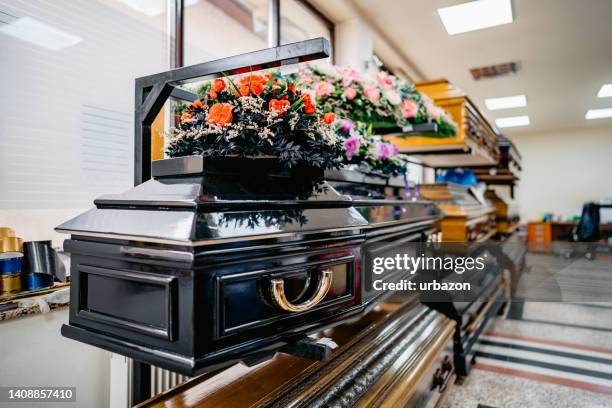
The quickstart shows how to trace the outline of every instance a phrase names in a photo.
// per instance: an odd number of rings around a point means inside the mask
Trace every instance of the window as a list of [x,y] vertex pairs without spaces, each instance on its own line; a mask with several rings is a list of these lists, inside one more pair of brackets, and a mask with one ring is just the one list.
[[267,0],[200,0],[196,2],[192,0],[185,0],[184,17],[184,43],[185,65],[191,65],[256,50],[267,48]]
[[[185,0],[184,18],[185,40],[185,65],[191,65],[229,56],[267,48],[268,12],[268,0]],[[333,41],[333,26],[330,21],[325,20],[301,1],[291,0],[281,0],[280,4],[281,22],[281,45],[313,38],[323,37]]]
[[0,209],[67,208],[85,208],[91,206],[94,198],[103,194],[124,191],[133,184],[134,78],[168,69],[165,1],[116,0],[84,1],[61,0],[51,1],[36,0],[26,1],[0,0],[0,48],[3,54],[0,69],[0,87],[2,91],[0,112]]
[[327,38],[333,45],[333,24],[331,22],[308,6],[305,2],[296,0],[281,0],[280,5],[281,20],[280,24],[281,28],[281,44],[286,44],[319,37]]

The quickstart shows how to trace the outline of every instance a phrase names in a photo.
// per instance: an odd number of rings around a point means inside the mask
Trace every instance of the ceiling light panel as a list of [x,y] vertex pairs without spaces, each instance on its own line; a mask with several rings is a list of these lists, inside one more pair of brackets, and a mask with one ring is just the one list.
[[477,0],[453,6],[437,9],[438,14],[448,34],[453,35],[482,29],[510,23],[513,23],[513,17],[511,0]]
[[530,120],[529,116],[523,115],[525,116],[519,116],[499,118],[495,119],[496,126],[499,128],[505,128],[512,127],[525,126],[530,124]]
[[56,28],[30,17],[22,17],[10,23],[0,27],[0,32],[13,37],[33,44],[45,48],[56,51],[75,45],[82,41],[80,37]]
[[597,119],[608,118],[612,117],[612,108],[604,108],[602,109],[592,109],[588,110],[585,116],[587,120]]
[[485,104],[488,110],[493,110],[507,109],[514,108],[523,107],[527,105],[527,100],[525,95],[517,95],[513,96],[493,98],[489,98],[485,99]]
[[612,97],[612,83],[608,83],[610,84],[604,84],[600,89],[597,95],[599,98]]

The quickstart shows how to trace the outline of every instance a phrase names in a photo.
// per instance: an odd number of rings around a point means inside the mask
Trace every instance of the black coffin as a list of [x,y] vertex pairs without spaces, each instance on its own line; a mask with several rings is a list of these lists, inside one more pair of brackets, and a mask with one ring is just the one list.
[[338,191],[351,197],[355,209],[367,220],[368,224],[363,230],[366,240],[362,248],[362,292],[363,302],[367,309],[387,297],[392,296],[393,292],[376,290],[373,284],[376,279],[382,282],[398,282],[404,279],[412,279],[414,276],[402,270],[388,270],[382,275],[375,275],[371,268],[373,257],[392,257],[399,253],[413,252],[414,257],[426,251],[426,244],[437,231],[435,225],[441,216],[441,211],[431,202],[407,198],[408,183],[401,177],[393,177],[364,173],[357,170],[343,169],[336,171],[328,171],[325,176],[329,183]]
[[250,170],[255,164],[243,158],[245,166],[234,174],[215,171],[219,163],[207,163],[200,157],[188,157],[153,163],[153,178],[123,194],[103,197],[95,201],[95,208],[59,226],[56,230],[72,234],[64,249],[71,253],[71,300],[69,324],[61,328],[64,336],[187,375],[193,375],[240,360],[255,359],[305,335],[339,323],[363,311],[361,272],[359,268],[366,221],[349,199],[325,184],[313,191],[297,191],[292,179],[282,174],[259,174]]

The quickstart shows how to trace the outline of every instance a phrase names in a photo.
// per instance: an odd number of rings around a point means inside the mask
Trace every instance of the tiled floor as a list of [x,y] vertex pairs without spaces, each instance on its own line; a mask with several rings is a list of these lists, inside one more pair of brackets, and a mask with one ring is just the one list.
[[[535,293],[549,295],[554,292],[550,288],[565,290],[571,285],[572,296],[584,299],[579,303],[545,302],[514,302],[507,318],[497,318],[482,337],[477,348],[476,365],[463,384],[450,389],[442,407],[478,407],[511,408],[612,407],[612,297],[606,296],[609,302],[595,303],[592,294],[597,293],[597,301],[601,299],[599,289],[608,289],[612,283],[612,269],[609,274],[593,267],[592,263],[574,264],[545,278],[541,268],[525,273],[519,285],[518,293],[528,299]],[[549,262],[538,254],[535,259],[528,254],[528,262]],[[581,284],[576,285],[577,278]]]

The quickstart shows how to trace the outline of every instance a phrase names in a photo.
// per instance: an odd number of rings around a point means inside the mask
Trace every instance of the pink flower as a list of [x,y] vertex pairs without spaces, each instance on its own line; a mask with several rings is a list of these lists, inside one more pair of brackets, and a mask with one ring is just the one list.
[[393,84],[393,80],[392,76],[385,73],[381,72],[376,77],[377,82],[384,88],[391,88]]
[[345,88],[344,93],[343,91],[345,97],[349,100],[351,100],[355,98],[357,94],[357,91],[354,89],[350,87],[346,87],[348,88]]
[[375,156],[376,160],[387,160],[392,153],[392,145],[388,143],[382,142],[376,142],[374,146],[375,150]]
[[343,144],[345,152],[346,157],[350,160],[354,155],[358,153],[360,146],[360,138],[357,136],[352,136],[344,140]]
[[316,92],[317,96],[327,96],[331,95],[334,91],[335,90],[334,86],[330,83],[326,81],[321,81],[317,83],[316,88]]
[[364,93],[366,97],[367,98],[372,102],[376,102],[378,101],[380,97],[380,93],[375,85],[368,84],[370,85],[364,85]]
[[309,75],[304,73],[300,73],[299,76],[299,83],[300,83],[305,86],[310,86],[313,82],[313,77]]
[[440,108],[436,106],[431,103],[426,103],[426,106],[428,114],[432,119],[437,120],[441,118],[442,112],[441,108]]
[[348,133],[352,130],[353,130],[355,126],[354,122],[349,119],[340,119],[338,123],[339,123],[339,130],[344,133]]
[[413,100],[409,99],[404,99],[406,100],[403,100],[400,107],[401,111],[402,114],[404,118],[409,119],[415,117],[418,111],[418,106]]
[[347,87],[348,86],[353,82],[357,82],[361,80],[361,77],[359,73],[355,68],[349,67],[339,68],[339,72],[341,76],[343,86]]
[[395,156],[399,154],[399,148],[395,145],[391,143],[391,156]]

